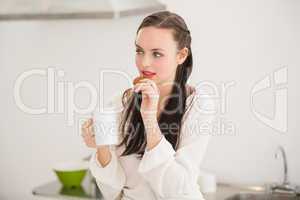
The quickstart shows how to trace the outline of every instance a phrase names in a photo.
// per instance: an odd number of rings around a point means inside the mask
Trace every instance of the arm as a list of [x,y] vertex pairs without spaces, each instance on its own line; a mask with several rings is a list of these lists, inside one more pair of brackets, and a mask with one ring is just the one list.
[[126,178],[123,169],[120,164],[115,151],[113,150],[109,150],[110,152],[110,161],[103,166],[102,165],[99,161],[97,157],[98,157],[100,152],[98,149],[98,151],[94,153],[90,161],[90,169],[91,173],[95,178],[97,185],[99,188],[105,199],[118,199],[120,196],[125,183]]
[[201,162],[205,154],[208,143],[211,136],[210,134],[199,134],[199,130],[197,126],[202,123],[210,123],[214,120],[214,115],[198,114],[199,110],[195,108],[195,107],[190,110],[188,118],[185,125],[182,130],[182,139],[179,148],[176,152],[163,135],[161,140],[157,139],[155,140],[160,142],[156,145],[149,145],[143,157],[139,167],[139,172],[149,183],[157,195],[163,198],[166,197],[183,197],[189,195],[194,194],[197,199],[201,198],[201,193],[195,193],[195,188],[198,189],[197,180]]
[[103,167],[104,167],[110,163],[111,159],[112,156],[108,145],[104,145],[106,146],[99,146],[97,149],[97,156],[96,158],[99,164],[100,162],[102,168]]
[[[119,161],[116,153],[114,147],[108,145],[103,146],[98,146],[96,152],[92,156],[89,167],[92,174],[96,181],[96,183],[99,188],[105,199],[113,200],[116,199],[120,199],[125,182],[126,179],[124,171]],[[121,108],[121,101],[122,95],[116,95],[109,101],[110,102],[106,105],[115,110],[116,114],[120,114],[120,110],[116,110]]]

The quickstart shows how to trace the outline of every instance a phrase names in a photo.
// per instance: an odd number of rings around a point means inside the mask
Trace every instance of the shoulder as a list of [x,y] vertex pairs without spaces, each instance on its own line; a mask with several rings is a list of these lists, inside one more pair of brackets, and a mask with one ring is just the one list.
[[195,90],[191,99],[190,97],[190,105],[186,111],[186,112],[183,117],[183,129],[191,129],[189,130],[184,130],[184,132],[189,132],[187,133],[195,132],[199,132],[199,130],[196,131],[194,128],[204,127],[212,125],[217,116],[218,110],[218,98],[215,94],[215,91],[202,87],[201,88],[201,85],[193,87]]
[[209,140],[213,134],[213,129],[215,121],[217,117],[218,109],[218,99],[213,90],[205,88],[200,85],[194,87],[194,91],[193,96],[191,101],[191,105],[185,114],[183,119],[184,123],[182,125],[182,131],[180,137],[181,137],[180,141],[179,148],[190,144],[194,144],[199,147],[206,147]]
[[217,113],[218,105],[218,101],[219,97],[214,88],[208,87],[201,84],[194,86],[189,86],[191,87],[193,91],[194,101],[192,107],[198,111],[198,113],[203,114],[215,114]]

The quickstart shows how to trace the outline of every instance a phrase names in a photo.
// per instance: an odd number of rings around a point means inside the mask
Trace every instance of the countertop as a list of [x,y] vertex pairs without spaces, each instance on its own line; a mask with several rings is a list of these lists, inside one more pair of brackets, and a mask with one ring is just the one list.
[[[94,183],[87,182],[83,183],[81,188],[77,188],[71,189],[65,188],[57,181],[54,181],[47,183],[38,187],[34,188],[32,192],[35,195],[54,198],[55,199],[76,199],[80,200],[95,199],[102,200],[102,196],[101,193]],[[217,191],[213,193],[203,193],[205,200],[223,200],[238,193],[247,192],[254,192],[252,191],[260,192],[249,186],[241,185],[236,185],[224,183],[217,183]]]

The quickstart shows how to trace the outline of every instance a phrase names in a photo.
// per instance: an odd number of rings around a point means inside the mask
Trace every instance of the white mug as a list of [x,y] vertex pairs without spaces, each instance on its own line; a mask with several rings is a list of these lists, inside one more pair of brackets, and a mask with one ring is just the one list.
[[94,129],[96,144],[97,146],[106,145],[113,145],[118,144],[119,136],[118,125],[119,127],[118,120],[118,115],[114,112],[100,112],[96,111],[92,113],[92,114]]
[[200,188],[200,191],[205,194],[208,193],[212,193],[216,192],[217,188],[217,182],[216,177],[215,175],[208,172],[205,172],[201,170],[201,171],[198,178],[198,184]]

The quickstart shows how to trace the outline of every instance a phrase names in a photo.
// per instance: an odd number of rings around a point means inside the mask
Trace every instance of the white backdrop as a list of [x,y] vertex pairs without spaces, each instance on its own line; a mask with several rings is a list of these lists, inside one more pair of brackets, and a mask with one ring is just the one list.
[[[300,95],[298,86],[299,80],[300,21],[299,16],[300,2],[295,0],[235,1],[194,1],[164,0],[170,10],[178,13],[185,18],[191,30],[194,61],[194,69],[190,82],[195,84],[202,80],[212,81],[220,86],[224,83],[233,83],[227,91],[226,110],[220,115],[224,120],[235,127],[234,135],[218,135],[213,137],[202,166],[206,170],[216,174],[218,181],[234,183],[258,183],[280,181],[283,173],[281,159],[275,160],[274,155],[277,145],[282,144],[287,152],[291,182],[300,184],[300,176],[299,145],[300,141],[298,119]],[[1,90],[0,109],[2,113],[0,117],[0,166],[0,199],[29,199],[32,188],[57,178],[51,170],[53,163],[64,160],[81,159],[91,151],[84,146],[76,128],[76,122],[85,115],[74,115],[74,125],[69,126],[67,112],[33,115],[27,114],[21,111],[14,101],[14,84],[19,75],[26,71],[33,69],[45,70],[49,67],[66,72],[63,77],[56,76],[56,88],[59,81],[64,83],[66,90],[63,96],[67,97],[67,82],[77,83],[81,81],[88,81],[98,88],[99,73],[101,69],[110,69],[121,70],[133,78],[137,73],[134,63],[134,42],[135,32],[143,16],[113,20],[17,21],[0,21],[0,86]],[[281,132],[265,124],[253,114],[253,108],[250,104],[252,88],[263,78],[273,74],[278,69],[288,69],[287,84],[281,86],[288,88],[288,130]],[[22,86],[22,98],[25,103],[38,108],[47,105],[47,80],[45,76],[34,76],[25,80]],[[274,106],[274,92],[279,88],[271,87],[258,94],[255,101],[255,109],[270,116],[275,115]],[[105,98],[130,86],[125,80],[112,76],[104,94]],[[79,88],[74,98],[78,106],[84,107],[89,104],[89,92]]]

